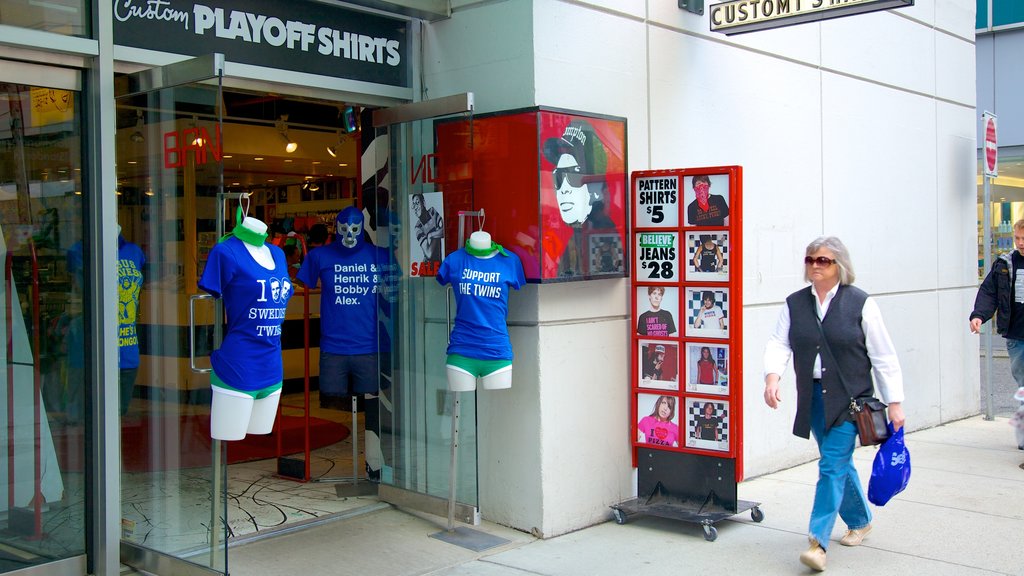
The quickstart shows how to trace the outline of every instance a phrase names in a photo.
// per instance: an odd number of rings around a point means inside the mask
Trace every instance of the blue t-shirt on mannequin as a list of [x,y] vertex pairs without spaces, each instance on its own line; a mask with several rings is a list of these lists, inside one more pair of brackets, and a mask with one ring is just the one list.
[[446,370],[449,390],[456,392],[476,390],[478,379],[485,389],[506,389],[512,386],[512,350],[507,327],[509,289],[518,289],[526,282],[519,258],[492,241],[488,232],[479,230],[472,233],[466,246],[450,254],[442,263],[436,277],[440,285],[451,284],[454,290],[457,308],[454,328],[449,336],[449,345],[447,351]]
[[378,352],[378,333],[377,314],[385,268],[390,258],[385,249],[375,246],[362,236],[362,215],[355,207],[348,207],[339,214],[336,221],[338,233],[336,241],[311,251],[303,263],[296,277],[310,289],[322,284],[320,305],[321,323],[320,351],[341,355],[373,354]]
[[292,289],[286,258],[282,249],[266,243],[266,224],[254,218],[243,218],[239,208],[238,222],[233,231],[212,249],[198,286],[213,296],[223,299],[227,321],[227,332],[220,347],[210,355],[213,372],[211,376],[212,398],[210,415],[211,437],[220,440],[241,440],[248,434],[269,434],[273,429],[282,387],[283,369],[281,350],[281,328]]

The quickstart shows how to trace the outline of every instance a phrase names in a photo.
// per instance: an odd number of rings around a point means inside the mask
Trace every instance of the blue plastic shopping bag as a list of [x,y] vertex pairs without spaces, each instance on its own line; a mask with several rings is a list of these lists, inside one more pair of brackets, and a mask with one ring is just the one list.
[[905,444],[903,426],[898,431],[894,430],[891,421],[888,425],[890,436],[880,447],[875,456],[870,477],[867,496],[870,502],[878,506],[883,506],[893,497],[905,489],[909,481],[911,473],[911,458]]

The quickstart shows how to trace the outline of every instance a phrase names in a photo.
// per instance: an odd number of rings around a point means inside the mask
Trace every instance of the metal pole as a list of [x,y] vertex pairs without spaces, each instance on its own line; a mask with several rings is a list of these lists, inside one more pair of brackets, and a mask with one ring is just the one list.
[[[992,359],[993,352],[992,347],[992,334],[993,320],[986,323],[988,328],[983,330],[983,334],[985,353],[984,357],[985,375],[984,387],[985,393],[985,420],[993,420]],[[983,258],[984,264],[983,269],[986,273],[991,267],[992,260],[991,239],[991,218],[990,177],[986,175],[983,178]]]

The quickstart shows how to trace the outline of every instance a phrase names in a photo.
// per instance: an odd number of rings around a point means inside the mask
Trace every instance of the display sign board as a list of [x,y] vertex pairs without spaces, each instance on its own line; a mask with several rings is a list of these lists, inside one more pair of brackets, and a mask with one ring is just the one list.
[[763,30],[869,12],[909,6],[913,6],[915,0],[731,0],[710,6],[710,30],[730,35]]
[[114,44],[193,56],[222,52],[228,61],[400,87],[411,86],[409,62],[408,22],[312,1],[276,0],[113,0]]
[[742,223],[742,169],[738,166],[633,172],[631,180],[633,253],[632,282],[632,441],[635,449],[648,448],[683,454],[698,454],[735,460],[736,482],[742,479]]
[[984,147],[984,172],[985,176],[996,178],[998,175],[998,152],[996,116],[988,111],[984,111],[982,118],[982,124]]

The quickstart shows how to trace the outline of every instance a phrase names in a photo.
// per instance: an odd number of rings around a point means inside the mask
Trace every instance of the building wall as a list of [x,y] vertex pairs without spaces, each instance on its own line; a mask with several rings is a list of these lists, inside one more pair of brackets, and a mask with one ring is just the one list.
[[[998,142],[1000,147],[1024,145],[1024,106],[1020,105],[1024,97],[1024,76],[1020,75],[1020,57],[1024,52],[1024,28],[981,34],[977,37],[977,106],[979,113],[984,110],[995,113],[998,118]],[[983,143],[979,121],[977,138],[979,142]]]
[[[908,427],[915,430],[978,412],[978,344],[965,325],[976,285],[974,0],[918,0],[913,8],[850,17],[729,38],[708,32],[708,18],[686,13],[667,0],[453,2],[453,18],[426,26],[423,76],[431,97],[473,90],[480,113],[540,104],[628,118],[628,170],[740,164],[744,169],[744,415],[746,477],[764,474],[815,458],[813,443],[790,436],[794,408],[792,373],[784,377],[784,406],[775,413],[762,404],[761,354],[785,295],[803,286],[801,257],[807,242],[822,234],[837,235],[849,245],[858,275],[857,284],[877,297],[900,356],[906,378]],[[608,506],[635,495],[629,440],[628,281],[605,280],[529,287],[512,297],[512,332],[517,358],[512,392],[480,396],[481,513],[487,519],[550,537],[609,518]]]

